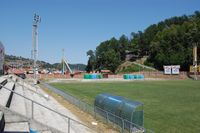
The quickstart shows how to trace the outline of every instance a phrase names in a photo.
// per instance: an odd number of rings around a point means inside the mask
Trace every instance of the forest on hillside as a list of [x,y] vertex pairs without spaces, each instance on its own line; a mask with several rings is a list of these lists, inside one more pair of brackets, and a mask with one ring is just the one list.
[[[126,57],[127,51],[132,53],[135,57],[140,58],[144,56],[148,57],[144,64],[155,68],[159,70],[163,70],[163,65],[180,65],[182,70],[186,71],[190,68],[188,67],[193,64],[193,58],[192,49],[195,44],[200,45],[200,12],[195,10],[194,14],[188,16],[184,15],[179,17],[173,17],[160,22],[156,24],[151,25],[144,30],[145,31],[132,32],[129,37],[122,35],[118,40],[114,37],[108,40],[102,42],[97,46],[95,50],[89,50],[86,55],[89,57],[87,66],[86,67],[86,71],[106,69],[110,70],[114,73],[119,65],[123,63]],[[200,60],[200,54],[198,54],[198,63]]]

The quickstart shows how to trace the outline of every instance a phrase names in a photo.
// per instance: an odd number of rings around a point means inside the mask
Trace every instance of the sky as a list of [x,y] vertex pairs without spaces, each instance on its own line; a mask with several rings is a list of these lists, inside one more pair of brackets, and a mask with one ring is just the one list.
[[98,45],[102,42],[108,40],[113,37],[118,38],[123,34],[129,37],[131,32],[144,31],[149,25],[158,23],[160,21],[175,16],[188,15],[193,14],[195,10],[200,10],[200,0],[0,0],[0,40],[4,45],[6,54],[20,56],[28,58],[31,58],[32,40],[32,28],[33,14],[36,13],[41,16],[41,22],[39,26],[38,59],[51,63],[61,62],[63,48],[65,51],[65,57],[69,63],[82,63],[87,64],[88,57],[85,53],[89,50],[95,50]]

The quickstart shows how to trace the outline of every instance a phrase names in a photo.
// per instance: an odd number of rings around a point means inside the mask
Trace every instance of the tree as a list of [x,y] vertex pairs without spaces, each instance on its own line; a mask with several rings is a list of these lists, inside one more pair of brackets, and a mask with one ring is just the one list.
[[[160,22],[156,24],[151,25],[144,30],[145,31],[132,32],[130,40],[124,34],[118,39],[114,38],[114,37],[109,40],[103,42],[98,45],[94,53],[93,51],[88,51],[87,55],[89,55],[88,66],[86,67],[90,70],[97,69],[110,69],[113,73],[119,64],[125,61],[126,53],[127,50],[131,52],[138,57],[148,56],[148,60],[144,63],[150,65],[160,70],[163,70],[163,65],[167,65],[180,64],[181,66],[181,70],[188,70],[190,64],[192,66],[192,47],[193,43],[200,43],[200,12],[196,11],[193,15],[188,16],[184,15],[179,17],[173,17]],[[200,54],[198,54],[198,62],[200,62]]]
[[93,71],[95,70],[96,62],[96,60],[94,52],[91,50],[90,49],[87,53],[87,56],[89,56],[88,63],[86,67],[86,71],[88,72]]
[[108,69],[112,71],[112,72],[116,72],[115,71],[117,67],[121,62],[120,56],[120,52],[119,41],[115,38],[114,37],[112,38],[111,39],[101,43],[100,44],[96,49],[95,55],[96,57],[96,65],[97,69]]
[[121,63],[120,60],[120,54],[115,52],[113,49],[111,49],[107,51],[104,53],[104,58],[106,59],[104,63],[104,67],[107,69],[108,69],[114,73],[115,73],[115,72],[117,68],[120,64]]
[[123,61],[125,60],[126,56],[126,49],[127,51],[130,43],[128,42],[130,42],[126,36],[124,35],[122,35],[119,39],[119,43],[118,41],[119,46],[120,60]]

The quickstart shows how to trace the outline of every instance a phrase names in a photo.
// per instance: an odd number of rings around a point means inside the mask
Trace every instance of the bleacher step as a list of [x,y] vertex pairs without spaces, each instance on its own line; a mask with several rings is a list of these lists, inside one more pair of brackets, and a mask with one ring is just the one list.
[[[2,88],[0,91],[0,100],[1,98],[0,103],[1,105],[6,106],[10,96],[11,92],[12,91],[7,90]],[[12,89],[14,85],[14,83],[10,82],[9,82],[4,86],[7,88],[11,90],[12,90]]]
[[[10,105],[10,109],[15,111],[16,112],[17,112],[25,116],[26,116],[26,107],[24,98],[16,94],[13,94],[13,97]],[[23,91],[22,86],[20,86],[16,85],[15,90],[16,93],[23,95]]]
[[37,131],[30,129],[30,133],[54,133],[49,130],[41,131]]
[[3,112],[0,111],[0,133],[2,133],[4,129],[5,123],[4,115]]
[[6,123],[5,126],[4,133],[29,133],[29,126],[28,122],[18,122],[16,123]]
[[50,132],[49,133],[62,133],[64,132],[60,132],[60,131],[48,126],[37,121],[29,118],[20,114],[17,112],[10,110],[10,109],[0,105],[0,111],[1,109],[4,113],[5,117],[5,122],[8,123],[14,123],[27,122],[31,124],[29,125],[31,129],[32,129],[39,132],[40,133],[46,132],[48,133],[47,131],[52,131]]
[[50,131],[43,131],[40,133],[53,133]]
[[3,77],[0,77],[0,83],[1,83],[5,80],[7,79]]
[[0,77],[0,85],[1,83],[0,89],[2,89],[2,85],[3,86],[9,81],[7,79]]

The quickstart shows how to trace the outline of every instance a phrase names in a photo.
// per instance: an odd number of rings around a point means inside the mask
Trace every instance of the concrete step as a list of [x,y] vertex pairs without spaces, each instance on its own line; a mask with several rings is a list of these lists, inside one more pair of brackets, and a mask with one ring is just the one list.
[[[13,96],[10,106],[10,109],[14,111],[19,113],[20,114],[25,115],[23,116],[27,116],[26,111],[25,99],[21,96],[18,95],[14,93]],[[16,85],[15,88],[15,92],[19,94],[24,95],[22,86],[18,85]]]
[[[6,78],[2,77],[0,77],[0,84],[4,86],[6,84],[8,80]],[[0,86],[0,90],[2,87],[3,86]]]
[[[0,109],[3,113],[4,111],[5,121],[7,123],[19,123],[28,122],[29,124],[30,129],[35,130],[33,131],[38,131],[39,133],[43,133],[44,131],[44,133],[48,131],[49,132],[51,131],[53,133],[62,133],[64,132],[60,132],[60,131],[46,125],[36,120],[31,119],[26,116],[24,116],[16,112],[11,110],[10,108],[6,108],[6,107],[0,105]],[[1,131],[0,133],[2,133]]]
[[5,121],[3,112],[0,111],[0,133],[2,133],[4,129],[5,125]]
[[[15,84],[13,82],[13,85],[11,89],[12,90],[9,96],[6,106],[7,107],[9,108],[11,103],[12,99],[14,93],[12,91],[16,90],[15,89]],[[5,89],[5,88],[4,87],[4,89]]]
[[54,133],[52,131],[48,130],[41,131],[37,131],[30,129],[30,133]]
[[[34,119],[40,122],[56,129],[62,131],[67,131],[68,123],[67,124],[67,119],[62,118],[62,117],[55,113],[53,113],[53,112],[46,109],[38,105],[34,104]],[[50,108],[51,108],[51,107],[46,99],[42,97],[37,94],[25,89],[25,96],[30,98],[35,101],[41,103],[41,104],[46,106]],[[31,105],[30,101],[25,100],[27,109],[28,113],[27,111],[28,116],[30,116],[32,112],[31,111]]]
[[[0,91],[0,104],[4,106],[6,106],[8,104],[11,92],[11,91],[8,90],[4,88],[3,87]],[[9,82],[4,86],[7,88],[11,90],[12,90],[12,89],[14,85],[14,83],[13,82]]]
[[[67,118],[65,118],[49,110],[43,108],[43,107],[36,105],[34,105],[34,119],[35,119],[40,122],[56,129],[62,131],[67,131],[68,129],[68,122]],[[28,97],[40,103],[45,106],[62,113],[75,119],[78,121],[79,121],[77,117],[75,116],[69,111],[57,102],[54,98],[50,97],[49,98],[48,100],[33,92],[25,89],[25,93],[26,97]],[[88,128],[81,125],[73,121],[71,121],[70,124],[70,131],[78,133],[79,132],[89,133],[94,132]],[[36,91],[42,94],[46,94],[40,90],[42,89],[39,89]],[[31,107],[30,102],[26,102],[30,109]],[[27,86],[26,83],[25,86]],[[34,89],[33,86],[32,88]]]
[[41,133],[53,133],[50,131],[41,131]]
[[[34,119],[31,119],[32,109],[32,105],[30,101],[26,99],[23,100],[23,98],[15,94],[13,94],[13,98],[9,109],[14,112],[17,112],[13,114],[11,114],[5,115],[6,124],[13,123],[11,124],[18,123],[29,123],[30,128],[36,131],[47,133],[51,131],[54,133],[58,133],[67,131],[68,129],[68,119],[65,118],[59,115],[36,104],[34,104]],[[67,116],[69,112],[55,100],[53,98],[47,99],[38,94],[33,92],[33,90],[41,93],[42,94],[40,89],[36,89],[35,87],[30,86],[30,88],[28,87],[30,89],[26,89],[29,84],[24,83],[25,87],[23,88],[16,84],[16,92],[29,98],[36,102],[37,102],[43,105],[59,112],[61,112]],[[70,131],[76,133],[81,132],[88,133],[92,132],[90,130],[85,127],[73,121],[70,121]],[[8,84],[6,84],[7,86],[11,84],[11,83],[15,84],[9,80]],[[34,124],[30,121],[35,121],[36,124]],[[23,106],[23,102],[25,103],[25,107]],[[10,89],[13,87],[7,87]],[[0,92],[4,90],[6,89],[2,89]],[[22,115],[26,117],[19,116]],[[26,109],[21,109],[21,108],[25,108]],[[31,89],[32,91],[28,90]],[[20,103],[21,105],[18,104]]]
[[[56,129],[62,131],[67,131],[68,129],[68,122],[67,118],[65,118],[53,112],[35,104],[34,105],[34,119],[35,119],[40,122]],[[43,105],[44,105],[59,112],[63,112],[63,114],[68,115],[69,112],[62,106],[61,105],[57,105],[58,103],[52,99],[51,98],[48,100],[33,92],[25,89],[25,96],[31,98],[31,99],[40,103]],[[76,128],[79,127],[78,124],[75,126],[77,124],[72,124],[73,122],[71,121],[71,132],[78,132],[79,128]],[[26,103],[28,108],[31,108],[31,106],[30,102],[26,100]],[[84,133],[85,131],[84,126],[79,129],[82,130]],[[44,92],[39,92],[42,90],[38,89],[37,92],[44,94]],[[31,112],[30,109],[29,110],[28,114],[30,115]],[[34,89],[33,86],[32,89]],[[26,87],[26,84],[25,85]]]
[[4,77],[0,77],[0,83],[6,79]]
[[16,123],[6,123],[5,126],[4,133],[29,133],[29,126],[28,122],[18,122]]

